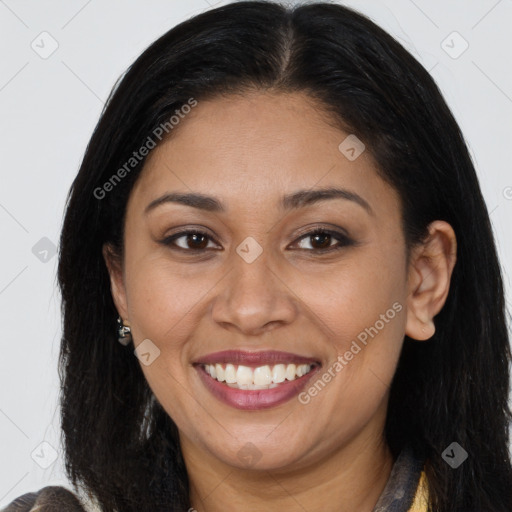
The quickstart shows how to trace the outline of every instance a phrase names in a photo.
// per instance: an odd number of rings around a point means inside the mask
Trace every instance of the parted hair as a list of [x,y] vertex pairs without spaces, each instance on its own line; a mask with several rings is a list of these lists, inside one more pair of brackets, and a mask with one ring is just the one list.
[[[432,77],[409,52],[368,18],[348,8],[327,1],[290,6],[268,1],[241,1],[206,11],[173,27],[140,55],[115,85],[95,129],[69,193],[60,242],[58,280],[62,297],[63,331],[59,363],[61,382],[61,417],[66,469],[73,484],[95,496],[105,512],[185,511],[189,508],[188,481],[176,425],[153,396],[132,349],[116,342],[116,309],[112,299],[108,273],[102,254],[103,244],[110,243],[122,259],[125,211],[130,192],[145,163],[143,158],[102,199],[93,193],[116,173],[153,132],[193,97],[197,101],[250,91],[301,92],[318,101],[328,117],[361,140],[376,161],[380,175],[398,191],[407,251],[424,240],[429,222],[438,219],[451,223],[457,238],[457,258],[446,303],[435,319],[436,333],[430,341],[419,343],[406,337],[392,385],[384,434],[395,458],[407,442],[425,462],[432,512],[510,512],[512,508],[512,471],[508,445],[511,413],[508,403],[510,353],[502,278],[489,216],[463,135]],[[443,451],[455,440],[469,453],[466,461],[455,470],[442,459]]]

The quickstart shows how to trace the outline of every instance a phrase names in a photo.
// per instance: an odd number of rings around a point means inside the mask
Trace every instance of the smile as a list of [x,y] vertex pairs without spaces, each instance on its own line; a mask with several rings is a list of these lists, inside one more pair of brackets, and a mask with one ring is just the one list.
[[196,369],[202,382],[211,393],[222,402],[235,408],[247,410],[255,410],[273,407],[283,403],[298,395],[302,389],[306,386],[307,382],[321,367],[320,363],[309,358],[288,353],[275,351],[259,352],[225,351],[203,357],[194,363]]
[[277,364],[272,366],[266,365],[253,368],[248,366],[216,363],[218,364],[204,365],[204,371],[219,382],[224,382],[227,386],[238,389],[251,390],[271,389],[286,381],[292,381],[309,373],[314,365],[312,364],[303,364],[297,365],[292,363],[288,364]]

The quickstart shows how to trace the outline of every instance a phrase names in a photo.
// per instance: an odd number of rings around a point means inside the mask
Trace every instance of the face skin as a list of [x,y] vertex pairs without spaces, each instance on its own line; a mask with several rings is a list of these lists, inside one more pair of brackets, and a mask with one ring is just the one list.
[[[429,241],[413,250],[408,268],[397,192],[378,176],[374,162],[367,150],[352,162],[337,148],[348,134],[328,124],[311,99],[301,94],[254,93],[201,102],[189,113],[169,139],[152,151],[128,201],[125,229],[125,258],[120,263],[104,248],[115,304],[126,325],[131,326],[135,347],[148,338],[161,352],[151,364],[140,366],[158,400],[177,425],[190,482],[192,506],[200,511],[241,510],[276,510],[371,511],[388,480],[393,460],[383,437],[389,390],[405,335],[425,341],[435,333],[433,319],[445,302],[455,258],[456,237],[447,222],[432,222]],[[296,396],[277,406],[259,410],[241,410],[221,402],[205,387],[193,362],[204,355],[224,350],[283,351],[308,357],[322,364],[311,385],[330,368],[336,375],[306,404]],[[369,211],[354,200],[333,198],[286,210],[281,206],[283,195],[334,187],[352,192],[369,204]],[[170,193],[199,193],[215,197],[225,208],[221,213],[167,201],[144,213],[151,201]],[[250,264],[235,250],[249,236],[262,248],[262,253]],[[377,331],[349,362],[344,356],[361,333],[373,325]],[[184,236],[174,241],[184,250],[160,242],[174,233],[196,229],[205,232],[208,238]],[[345,234],[352,243],[306,236],[320,228]],[[347,363],[337,372],[332,369],[339,355]],[[250,463],[238,455],[248,451],[253,457]],[[321,247],[337,247],[341,249],[322,253]]]

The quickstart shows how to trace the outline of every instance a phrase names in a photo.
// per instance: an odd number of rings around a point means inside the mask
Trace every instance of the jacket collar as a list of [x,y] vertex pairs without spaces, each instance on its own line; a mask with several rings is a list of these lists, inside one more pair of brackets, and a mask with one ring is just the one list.
[[389,479],[372,512],[407,512],[412,505],[419,482],[424,463],[418,458],[414,454],[410,446],[405,446],[400,453],[393,466]]

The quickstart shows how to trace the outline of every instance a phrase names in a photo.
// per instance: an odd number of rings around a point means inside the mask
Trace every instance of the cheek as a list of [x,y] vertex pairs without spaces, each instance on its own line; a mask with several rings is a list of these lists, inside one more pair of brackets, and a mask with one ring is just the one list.
[[140,259],[132,266],[127,265],[127,291],[129,312],[135,338],[154,338],[156,342],[166,344],[170,338],[178,339],[188,332],[187,326],[191,322],[207,295],[207,291],[213,287],[214,280],[209,287],[206,281],[209,273],[203,272],[201,278],[195,278],[189,275],[185,276],[168,263],[164,258],[148,258],[144,260]]
[[330,385],[331,393],[325,394],[326,403],[336,408],[332,412],[333,418],[347,410],[366,409],[370,412],[382,400],[393,378],[404,338],[406,317],[405,312],[406,284],[405,259],[395,247],[387,250],[361,251],[357,258],[347,258],[345,263],[330,271],[327,279],[319,282],[318,275],[297,278],[295,285],[303,290],[302,297],[308,297],[307,306],[329,343],[330,361],[328,368],[336,376]]
[[[348,349],[352,340],[376,323],[380,331],[388,333],[391,338],[398,338],[405,326],[402,320],[404,315],[396,314],[398,309],[403,309],[406,296],[406,281],[405,260],[396,249],[385,251],[373,250],[379,244],[372,244],[372,250],[363,250],[336,265],[329,266],[328,270],[321,270],[291,274],[287,277],[290,288],[296,291],[302,302],[307,305],[304,312],[312,312],[310,316],[330,341],[337,346],[340,352]],[[386,328],[381,328],[384,320]],[[393,309],[395,303],[400,304]]]
[[179,424],[186,425],[198,412],[187,404],[191,394],[183,392],[187,385],[189,362],[188,341],[197,326],[198,314],[203,315],[204,311],[200,311],[205,299],[205,290],[209,290],[198,279],[190,279],[179,274],[163,258],[138,258],[132,266],[127,262],[126,268],[128,304],[134,342],[136,347],[148,338],[158,349],[158,355],[147,365],[143,364],[141,358],[141,368],[151,389],[168,414]]

